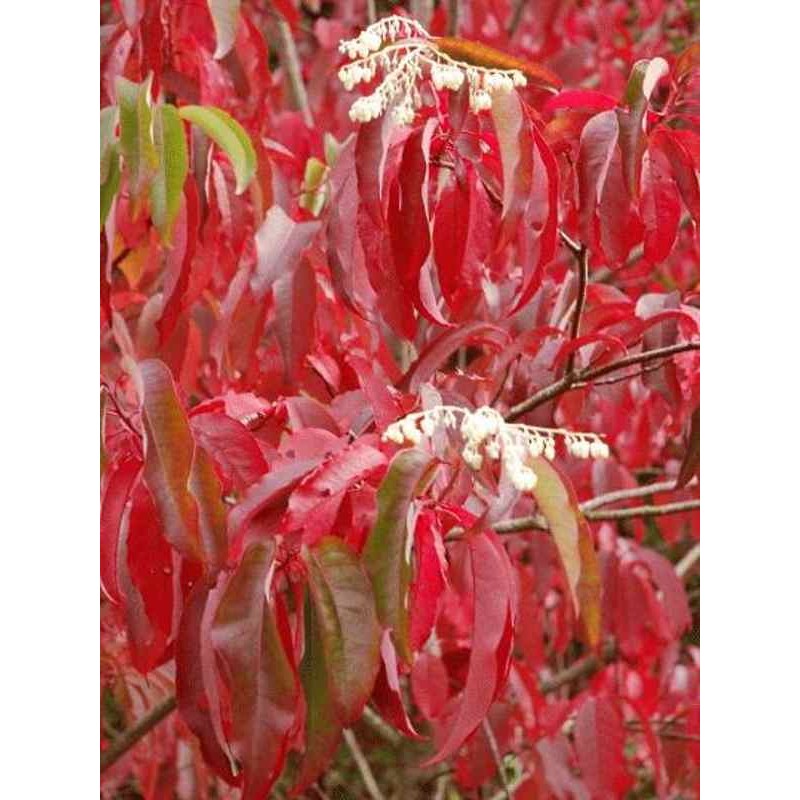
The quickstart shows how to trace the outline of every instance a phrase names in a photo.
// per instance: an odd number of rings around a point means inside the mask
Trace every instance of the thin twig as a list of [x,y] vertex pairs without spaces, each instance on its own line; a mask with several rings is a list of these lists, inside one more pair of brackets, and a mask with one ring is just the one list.
[[110,767],[125,754],[141,739],[173,711],[175,710],[177,703],[176,697],[173,695],[151,709],[147,714],[112,741],[108,748],[101,752],[100,768],[101,774]]
[[621,520],[640,517],[647,517],[660,516],[696,510],[700,507],[700,499],[695,499],[660,505],[646,505],[629,508],[617,509],[604,509],[586,512],[585,517],[591,521],[604,521]]
[[359,771],[363,783],[372,800],[385,800],[372,772],[368,762],[362,751],[352,730],[346,727],[343,732],[345,742]]
[[489,722],[488,718],[483,718],[481,725],[482,729],[487,739],[488,743],[504,793],[505,800],[511,800],[511,796],[502,758],[496,738]]
[[[585,305],[588,282],[588,270],[589,252],[585,245],[581,244],[576,257],[578,277],[578,286],[577,295],[570,333],[570,339],[572,343],[579,337],[582,314]],[[568,356],[565,370],[565,374],[573,374],[578,350],[573,349]]]
[[700,542],[696,542],[693,546],[681,559],[677,564],[675,568],[676,574],[682,579],[686,577],[686,576],[700,559]]
[[375,0],[367,0],[367,16],[368,24],[373,24],[376,22],[377,18],[376,4]]
[[535,393],[532,397],[512,407],[505,416],[506,421],[512,422],[521,416],[571,389],[574,384],[580,381],[587,382],[632,365],[641,364],[685,352],[700,350],[700,342],[685,342],[629,355],[605,365],[592,368],[588,367],[566,375]]
[[589,655],[572,664],[552,677],[541,681],[539,687],[541,693],[546,694],[554,692],[566,685],[593,674],[603,665],[613,660],[617,654],[617,647],[612,641],[604,646],[599,657],[594,654]]
[[674,480],[670,480],[627,489],[619,490],[599,495],[580,504],[581,510],[585,512],[616,502],[645,497],[654,494],[676,490],[676,484]]
[[314,119],[311,111],[305,86],[302,77],[300,64],[294,39],[289,25],[283,18],[279,18],[276,23],[279,36],[280,48],[279,56],[288,79],[289,90],[293,105],[301,111],[305,125],[310,128],[314,126]]

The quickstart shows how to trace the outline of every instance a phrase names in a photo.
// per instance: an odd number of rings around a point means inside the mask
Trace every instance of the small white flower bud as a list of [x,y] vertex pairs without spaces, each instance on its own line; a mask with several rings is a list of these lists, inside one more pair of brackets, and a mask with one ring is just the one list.
[[537,458],[541,456],[544,452],[545,446],[542,440],[537,436],[531,440],[528,447],[528,451],[533,458]]
[[423,434],[427,436],[431,436],[434,432],[436,428],[436,425],[433,419],[428,415],[427,415],[422,418],[420,425]]
[[500,441],[496,438],[492,438],[485,446],[485,450],[486,454],[490,459],[494,460],[498,460],[500,456]]
[[405,439],[413,444],[418,444],[421,440],[421,434],[413,419],[406,418],[401,422],[402,432]]
[[513,85],[517,87],[526,86],[527,84],[527,80],[524,74],[520,72],[515,70],[512,74]]
[[554,441],[551,439],[546,442],[544,450],[544,456],[549,460],[553,460],[556,454]]

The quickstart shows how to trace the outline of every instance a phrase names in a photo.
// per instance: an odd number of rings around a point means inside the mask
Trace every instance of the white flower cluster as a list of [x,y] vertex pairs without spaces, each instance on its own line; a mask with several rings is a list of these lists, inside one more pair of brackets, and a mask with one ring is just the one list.
[[527,83],[525,75],[517,70],[501,70],[467,64],[452,58],[437,48],[435,41],[418,22],[398,16],[390,16],[369,26],[355,38],[341,42],[339,48],[351,61],[340,69],[338,75],[346,90],[351,91],[358,83],[371,83],[380,69],[384,74],[382,82],[370,95],[359,98],[352,105],[349,114],[353,122],[368,122],[380,116],[392,105],[394,120],[401,124],[410,124],[421,104],[421,97],[416,85],[418,80],[424,78],[425,66],[436,90],[458,91],[466,81],[469,87],[470,108],[476,113],[492,108],[492,94],[499,92],[508,92]]
[[418,445],[424,437],[431,437],[439,426],[459,431],[464,444],[461,454],[464,461],[475,471],[482,469],[485,458],[495,461],[502,461],[503,467],[516,489],[522,492],[530,492],[536,487],[537,478],[529,460],[543,456],[551,461],[556,456],[556,436],[563,437],[569,454],[581,458],[606,458],[610,454],[608,445],[593,433],[575,433],[560,429],[541,428],[527,425],[506,423],[501,414],[491,407],[484,406],[473,412],[463,408],[451,406],[437,406],[427,411],[410,414],[390,425],[383,434],[383,440],[401,444]]

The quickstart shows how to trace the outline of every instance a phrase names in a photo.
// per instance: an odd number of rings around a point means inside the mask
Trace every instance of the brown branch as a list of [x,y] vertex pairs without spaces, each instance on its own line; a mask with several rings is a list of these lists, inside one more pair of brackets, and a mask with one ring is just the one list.
[[289,25],[283,18],[278,18],[277,24],[280,46],[279,57],[287,76],[290,96],[293,104],[301,113],[306,127],[314,127],[314,120],[310,107],[306,90],[302,77],[300,64],[295,43]]
[[[588,282],[588,269],[589,253],[585,245],[580,245],[576,257],[578,277],[578,286],[576,302],[570,332],[570,341],[573,342],[579,337],[582,314],[585,305]],[[573,349],[568,356],[565,369],[565,374],[570,375],[574,374],[575,361],[577,356],[577,349]]]
[[605,509],[586,512],[585,517],[591,521],[604,521],[621,520],[640,517],[650,517],[667,515],[700,509],[700,499],[689,500],[661,505],[646,505],[629,508],[617,509]]
[[699,560],[700,558],[700,543],[696,542],[694,546],[684,555],[676,565],[675,570],[678,576],[682,579],[688,574]]
[[632,365],[641,364],[681,353],[700,349],[700,342],[685,342],[629,355],[608,364],[593,368],[589,367],[570,373],[565,374],[562,378],[545,387],[526,400],[512,407],[505,416],[506,421],[512,422],[524,414],[566,392],[577,382],[587,382]]
[[482,720],[481,726],[487,740],[503,790],[501,797],[505,797],[506,800],[511,800],[511,796],[508,782],[504,767],[502,758],[496,738],[487,717]]
[[522,20],[522,15],[526,4],[526,0],[515,0],[510,21],[507,30],[509,39],[513,38]]
[[613,642],[609,642],[603,648],[599,656],[594,654],[589,655],[575,662],[549,679],[541,680],[539,688],[541,693],[546,694],[554,692],[567,685],[593,674],[602,666],[614,660],[617,654],[617,648]]
[[606,505],[617,502],[644,497],[657,493],[673,491],[677,488],[675,480],[670,480],[611,492],[597,496],[580,504],[581,510],[585,512]]
[[457,36],[459,21],[459,0],[448,0],[448,36],[452,37]]
[[359,745],[354,733],[351,729],[346,728],[343,732],[345,742],[352,756],[368,794],[374,800],[385,800],[385,799],[377,783],[366,758]]
[[100,768],[101,774],[110,767],[133,747],[142,738],[171,713],[175,710],[177,703],[176,697],[173,695],[151,709],[147,714],[112,741],[108,748],[101,752]]

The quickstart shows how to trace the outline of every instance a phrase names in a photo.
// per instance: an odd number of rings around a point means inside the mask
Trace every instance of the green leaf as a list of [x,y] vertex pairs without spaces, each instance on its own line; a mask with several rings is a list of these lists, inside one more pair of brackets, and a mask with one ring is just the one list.
[[119,188],[121,174],[119,165],[118,148],[115,143],[108,149],[108,172],[105,182],[100,185],[100,224],[101,228],[105,225],[113,200]]
[[112,158],[112,150],[118,140],[115,130],[118,118],[118,109],[116,105],[111,105],[100,110],[100,184],[103,185],[108,179]]
[[116,83],[116,90],[119,109],[120,133],[120,149],[128,176],[131,193],[136,200],[140,198],[158,167],[158,155],[152,137],[152,111],[150,97],[150,88],[153,77],[149,76],[143,83],[137,84],[118,76]]
[[381,630],[378,624],[372,587],[357,555],[340,538],[324,537],[314,549],[307,550],[306,558],[309,574],[309,587],[327,664],[332,698],[342,724],[349,725],[359,718],[372,691],[380,663],[380,642]]
[[191,105],[180,107],[179,112],[181,117],[196,125],[218,145],[228,156],[231,161],[236,178],[236,193],[241,194],[247,187],[255,174],[257,162],[255,150],[248,135],[238,122],[225,112],[216,107]]
[[565,571],[575,607],[580,614],[588,641],[593,648],[598,644],[600,635],[601,591],[599,565],[592,541],[591,532],[578,506],[576,495],[568,479],[552,464],[544,458],[534,458],[530,464],[537,477],[537,484],[532,491],[541,512],[546,518]]
[[329,171],[325,163],[312,156],[306,161],[303,183],[304,190],[299,202],[300,207],[305,208],[315,216],[319,216],[324,206],[327,192],[324,184]]
[[188,154],[183,124],[176,107],[166,104],[155,109],[153,121],[154,142],[159,156],[159,167],[151,186],[151,213],[153,221],[158,229],[164,242],[169,244],[171,237],[171,228],[179,212],[184,184],[188,170]]
[[214,54],[214,59],[221,59],[231,50],[235,43],[239,20],[240,0],[207,0],[216,36],[217,44]]
[[410,665],[412,657],[409,639],[408,595],[411,571],[410,555],[411,551],[407,518],[408,509],[414,497],[423,491],[435,465],[434,458],[421,450],[411,449],[399,452],[393,459],[377,493],[378,512],[375,524],[366,543],[362,557],[373,585],[379,622],[391,630],[396,649],[401,659]]

